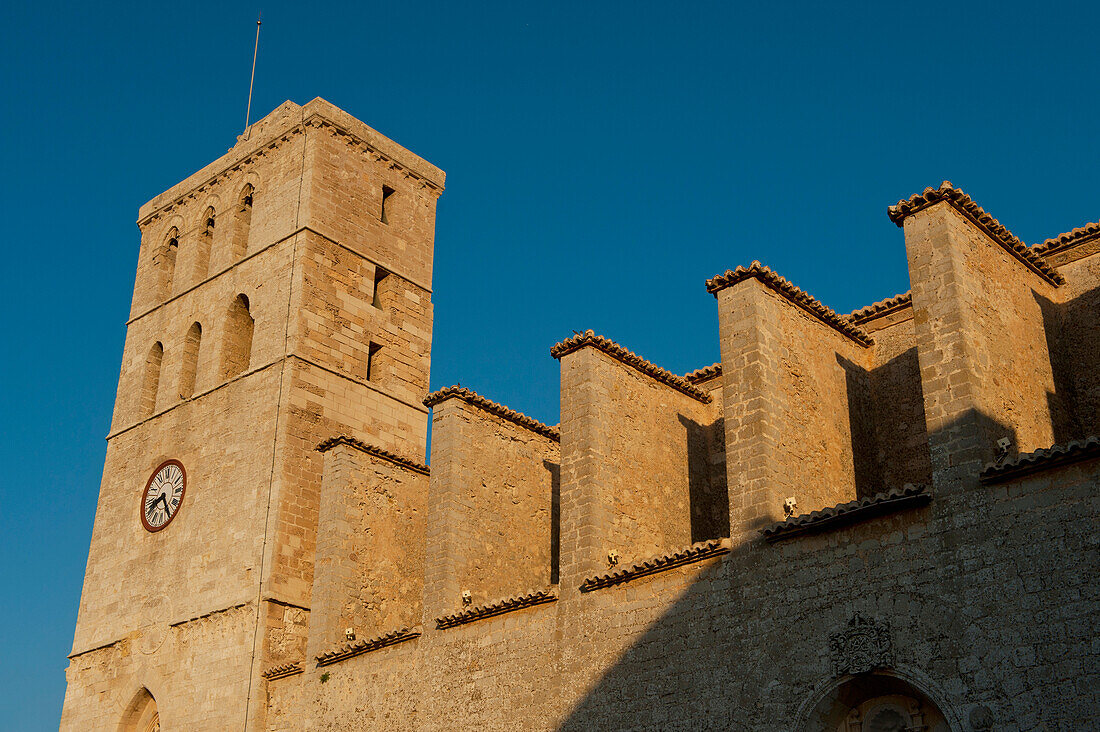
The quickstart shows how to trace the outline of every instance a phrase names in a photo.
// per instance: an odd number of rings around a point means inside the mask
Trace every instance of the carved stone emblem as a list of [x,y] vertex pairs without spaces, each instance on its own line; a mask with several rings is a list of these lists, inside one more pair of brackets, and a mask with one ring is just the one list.
[[854,675],[868,672],[878,668],[888,668],[894,666],[894,655],[889,624],[862,616],[858,611],[842,630],[832,635],[830,642],[836,676]]

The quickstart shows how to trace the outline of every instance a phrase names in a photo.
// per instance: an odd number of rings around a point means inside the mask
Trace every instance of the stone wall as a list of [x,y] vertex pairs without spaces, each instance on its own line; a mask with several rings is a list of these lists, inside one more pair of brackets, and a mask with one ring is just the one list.
[[931,435],[930,453],[935,467],[968,459],[992,460],[997,438],[1012,438],[1015,448],[1024,452],[1054,444],[1052,404],[1057,398],[1044,326],[1042,302],[1057,299],[1055,287],[1025,266],[951,205],[941,201],[910,216],[904,223],[927,417]]
[[516,422],[456,395],[434,403],[431,486],[429,490],[427,594],[425,601],[425,625],[433,623],[435,617],[460,611],[464,608],[463,591],[470,592],[468,605],[478,605],[548,586],[557,575],[559,445],[552,437]]
[[[856,613],[890,628],[894,676],[930,695],[955,729],[967,730],[970,711],[982,704],[994,712],[998,730],[1081,729],[1100,723],[1095,686],[1091,682],[1100,661],[1090,638],[1094,604],[1086,588],[1099,569],[1091,529],[1098,517],[1091,497],[1098,488],[1095,461],[996,486],[979,486],[973,474],[967,481],[968,505],[940,503],[773,545],[750,541],[724,557],[441,632],[426,628],[421,638],[269,684],[273,730],[349,728],[418,729],[646,730],[706,726],[724,729],[788,731],[843,679],[835,677],[831,637],[842,632]],[[581,579],[562,575],[563,587]]]
[[428,483],[427,470],[407,466],[370,447],[350,441],[327,447],[319,513],[315,571],[309,631],[310,655],[316,655],[346,641],[345,629],[352,628],[356,638],[376,636],[396,628],[416,626],[420,621],[424,571],[424,542]]
[[626,564],[725,533],[725,485],[712,480],[709,433],[718,418],[717,406],[682,392],[596,347],[585,347],[561,356],[562,510],[563,563],[572,563],[592,575],[609,567],[609,552],[617,552],[617,561]]
[[755,530],[784,517],[784,501],[795,498],[799,512],[816,510],[857,498],[861,490],[880,483],[868,448],[873,444],[873,409],[868,372],[872,357],[867,347],[814,315],[776,288],[781,288],[771,271],[760,268],[760,276],[750,276],[717,290],[723,368],[725,425],[732,536]]

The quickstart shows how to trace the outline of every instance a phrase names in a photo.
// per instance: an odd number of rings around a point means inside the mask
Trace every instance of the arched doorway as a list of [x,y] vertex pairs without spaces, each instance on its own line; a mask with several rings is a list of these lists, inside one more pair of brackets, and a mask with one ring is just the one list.
[[119,732],[160,732],[160,725],[159,714],[155,700],[146,688],[141,688],[128,706],[119,727]]
[[895,675],[886,673],[868,673],[850,677],[835,686],[821,698],[808,714],[802,726],[802,732],[952,732],[945,715],[927,695],[905,680]]

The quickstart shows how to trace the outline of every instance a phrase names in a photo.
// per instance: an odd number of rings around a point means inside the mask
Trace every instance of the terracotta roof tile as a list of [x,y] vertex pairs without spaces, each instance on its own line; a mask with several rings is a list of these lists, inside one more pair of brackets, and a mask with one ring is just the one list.
[[524,608],[556,601],[557,597],[556,590],[550,589],[534,591],[463,610],[457,613],[442,616],[436,619],[436,628],[441,629],[448,628],[482,619],[499,615]]
[[556,359],[560,359],[564,356],[585,347],[594,347],[615,359],[703,403],[708,403],[712,401],[710,394],[696,386],[686,379],[648,361],[604,336],[597,335],[590,329],[584,333],[576,335],[558,343],[551,348],[550,353]]
[[1020,455],[1014,459],[1001,463],[988,463],[978,476],[983,483],[996,483],[1054,467],[1070,464],[1100,456],[1100,436],[1091,436],[1084,439],[1071,441]]
[[722,374],[722,364],[719,362],[706,367],[701,368],[685,374],[683,378],[692,383],[697,384],[708,381]]
[[428,395],[424,400],[424,404],[430,408],[450,398],[458,398],[470,404],[535,432],[556,441],[560,441],[560,432],[558,428],[546,425],[524,414],[506,407],[490,400],[465,387],[454,385],[439,390]]
[[627,582],[638,578],[724,554],[729,553],[731,546],[730,538],[725,538],[698,542],[678,550],[641,561],[623,569],[585,579],[580,587],[582,593]]
[[338,445],[346,445],[413,471],[426,475],[430,475],[430,468],[425,465],[401,456],[384,449],[345,435],[327,439],[314,448],[319,452],[325,453]]
[[273,680],[299,674],[303,672],[300,661],[273,666],[264,671],[261,675],[264,679]]
[[1073,230],[1048,239],[1042,243],[1034,245],[1031,250],[1038,254],[1046,254],[1064,250],[1091,238],[1100,236],[1100,222],[1097,222],[1073,229]]
[[859,324],[880,316],[903,308],[912,304],[912,293],[909,291],[877,302],[854,311],[846,317],[855,324]]
[[761,532],[767,541],[772,542],[790,537],[848,524],[908,507],[926,504],[931,500],[932,495],[930,489],[925,485],[907,484],[900,488],[895,488],[872,496],[786,519],[763,528]]
[[922,193],[916,194],[888,208],[888,217],[897,225],[901,227],[905,218],[943,200],[970,220],[1013,256],[1034,272],[1056,286],[1065,283],[1064,277],[1048,263],[1034,250],[1030,249],[996,219],[982,209],[971,197],[948,181],[944,181],[939,188],[926,188]]
[[345,643],[329,651],[322,653],[316,657],[318,667],[329,665],[336,662],[392,645],[404,642],[419,637],[422,633],[420,627],[414,628],[404,628],[366,639]]
[[843,317],[769,268],[754,260],[749,267],[739,266],[734,270],[729,270],[706,281],[706,290],[716,296],[719,291],[753,277],[812,316],[863,346],[873,345],[872,338]]

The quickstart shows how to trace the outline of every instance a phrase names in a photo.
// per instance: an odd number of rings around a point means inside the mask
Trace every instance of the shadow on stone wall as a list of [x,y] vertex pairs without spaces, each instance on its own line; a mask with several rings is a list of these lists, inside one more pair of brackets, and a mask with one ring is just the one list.
[[[729,502],[724,462],[715,460],[716,451],[725,451],[724,421],[720,418],[708,425],[702,425],[679,413],[678,418],[686,430],[687,452],[687,470],[689,489],[690,532],[692,543],[728,536],[730,531],[728,506]],[[715,469],[716,462],[721,469]]]
[[861,498],[908,483],[928,483],[931,479],[931,464],[917,351],[914,346],[870,371],[836,353],[836,360],[845,372],[857,497]]
[[1055,391],[1047,395],[1056,443],[1100,433],[1100,368],[1100,301],[1100,288],[1095,288],[1063,304],[1055,303],[1036,293],[1032,294],[1040,306],[1053,375]]
[[[771,730],[775,732],[818,732],[819,720],[839,718],[871,695],[904,692],[927,700],[907,682],[880,678],[890,670],[837,677],[831,639],[858,612],[887,621],[905,653],[897,660],[911,668],[919,662],[936,689],[946,682],[934,672],[949,668],[973,641],[973,623],[989,621],[988,612],[1018,613],[1010,604],[976,609],[959,590],[983,542],[992,557],[1002,557],[1003,543],[998,528],[973,521],[957,526],[948,514],[988,498],[976,479],[982,464],[974,458],[968,464],[949,467],[954,482],[934,486],[934,503],[868,519],[850,526],[830,529],[824,534],[843,537],[831,544],[800,536],[772,546],[758,538],[733,548],[722,560],[699,571],[674,602],[637,634],[630,629],[649,596],[654,607],[662,604],[661,593],[648,594],[643,585],[660,579],[641,579],[636,588],[612,587],[597,592],[621,593],[631,612],[621,623],[600,612],[577,620],[600,641],[562,659],[561,675],[585,693],[557,729],[572,732],[627,730]],[[1014,432],[1011,428],[979,413],[967,413],[931,437],[953,441],[961,429],[969,432],[971,444]],[[950,722],[933,728],[963,731],[958,708],[949,711],[942,697],[936,703]],[[880,548],[867,549],[867,539],[892,535]],[[902,546],[907,569],[899,573],[894,557]],[[935,532],[934,516],[946,534],[933,540],[919,539]],[[800,716],[812,720],[799,730],[796,721]],[[593,668],[606,669],[588,683]]]
[[555,585],[559,584],[560,562],[560,465],[544,459],[543,464],[551,474],[550,540],[550,584]]

